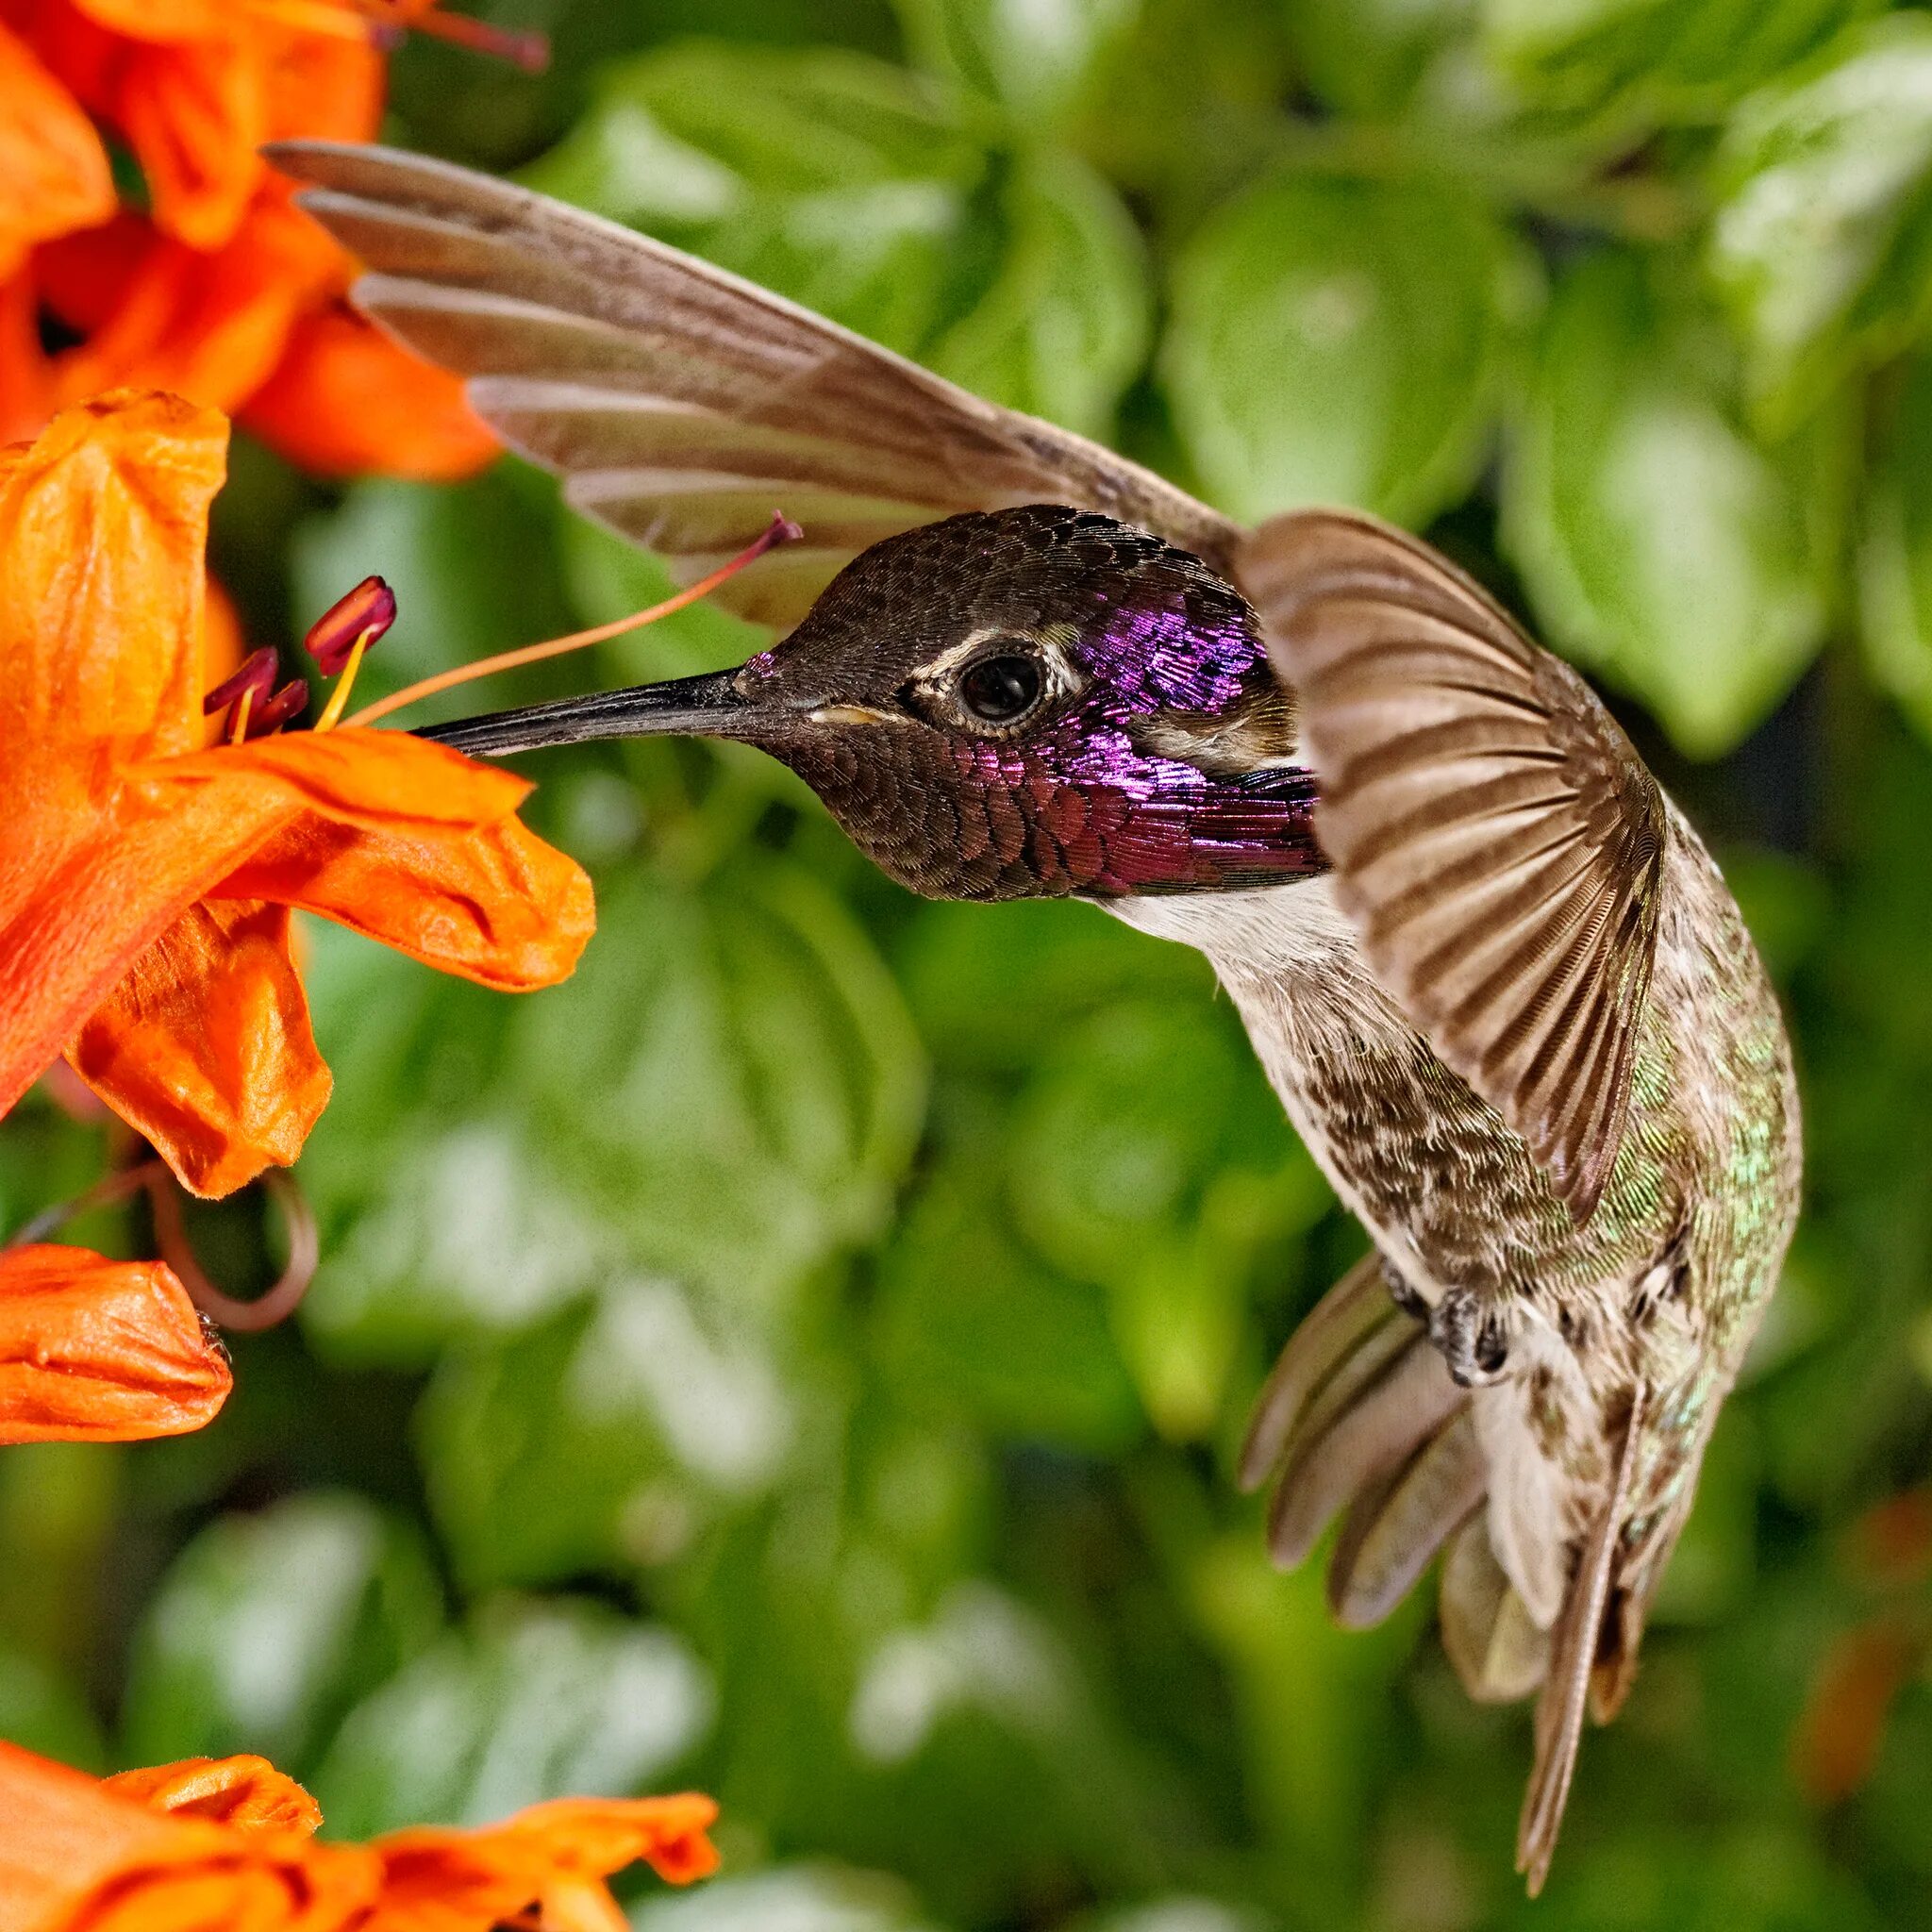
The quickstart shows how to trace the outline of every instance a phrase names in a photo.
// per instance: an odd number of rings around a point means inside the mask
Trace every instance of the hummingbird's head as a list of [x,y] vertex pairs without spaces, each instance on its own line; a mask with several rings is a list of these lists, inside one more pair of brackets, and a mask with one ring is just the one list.
[[443,727],[427,734],[473,752],[670,730],[755,742],[806,778],[861,849],[894,878],[927,896],[977,899],[1203,891],[1272,883],[1324,869],[1311,833],[1313,778],[1296,760],[1296,708],[1272,672],[1252,608],[1198,558],[1103,515],[1048,505],[956,516],[877,542],[841,572],[790,637],[735,670]]

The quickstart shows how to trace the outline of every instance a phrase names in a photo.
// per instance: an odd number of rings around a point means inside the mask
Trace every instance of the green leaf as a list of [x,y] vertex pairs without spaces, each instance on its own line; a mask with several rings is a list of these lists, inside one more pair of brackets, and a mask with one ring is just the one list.
[[1706,119],[1819,47],[1849,21],[1874,10],[1878,0],[1481,0],[1484,47],[1533,106],[1545,112],[1577,115],[1610,114],[1629,123]]
[[1143,251],[1132,220],[1107,181],[1070,155],[1048,153],[1017,161],[1000,195],[1005,232],[997,275],[969,313],[940,337],[924,358],[935,370],[983,396],[1094,436],[1106,436],[1123,390],[1138,372],[1147,344],[1150,301]]
[[418,1823],[474,1824],[491,1822],[525,1806],[561,1795],[632,1795],[661,1782],[708,1733],[714,1701],[708,1674],[681,1641],[668,1632],[588,1605],[539,1602],[491,1605],[464,1633],[452,1633],[352,1710],[312,1783],[333,1835],[355,1839]]
[[685,246],[894,348],[915,350],[941,319],[984,158],[935,88],[900,69],[842,50],[784,51],[697,43],[646,56],[610,70],[574,133],[525,175],[531,185]]
[[329,1054],[345,1038],[344,1099],[321,1123],[303,1165],[329,1237],[330,1262],[304,1311],[309,1330],[357,1357],[416,1363],[451,1337],[513,1330],[578,1298],[620,1272],[651,1272],[708,1288],[749,1310],[780,1307],[808,1271],[877,1228],[912,1151],[924,1112],[924,1068],[917,1039],[890,975],[846,910],[801,869],[772,860],[741,863],[697,888],[636,869],[603,894],[597,938],[570,983],[514,1002],[476,989],[440,985],[410,964],[333,939],[317,950],[317,1035]]
[[1859,557],[1860,633],[1868,667],[1874,681],[1895,698],[1921,731],[1932,737],[1932,360],[1921,356],[1909,364],[1898,395],[1896,410],[1865,500]]
[[134,1644],[124,1719],[125,1756],[135,1764],[252,1750],[297,1775],[308,1767],[348,1708],[431,1642],[441,1623],[440,1591],[416,1538],[358,1495],[308,1491],[257,1515],[224,1518],[203,1532],[176,1559],[148,1607]]
[[1103,1280],[1137,1266],[1150,1238],[1191,1224],[1207,1185],[1231,1169],[1266,1172],[1288,1158],[1293,1141],[1244,1043],[1210,1007],[1124,1002],[1052,1041],[1041,1055],[1011,1132],[1010,1173],[1015,1209],[1024,1231],[1056,1264],[1077,1275]]
[[905,1883],[889,1874],[823,1864],[791,1864],[714,1879],[685,1891],[653,1891],[631,1913],[634,1932],[742,1932],[753,1925],[766,1932],[928,1932],[925,1921]]
[[1180,436],[1213,501],[1246,521],[1310,503],[1353,504],[1402,521],[1421,522],[1463,494],[1480,468],[1492,422],[1507,343],[1526,289],[1520,257],[1491,212],[1447,187],[1379,184],[1291,174],[1277,175],[1224,208],[1183,251],[1173,275],[1173,319],[1162,355],[1162,374]]
[[417,1436],[437,1524],[466,1588],[554,1582],[583,1573],[663,1562],[681,1552],[719,1504],[758,1494],[778,1475],[791,1443],[795,1405],[772,1354],[669,1282],[635,1276],[619,1280],[534,1332],[521,1332],[497,1344],[454,1352],[440,1366],[417,1418]]
[[1730,747],[1768,713],[1816,653],[1830,619],[1848,459],[1841,422],[1828,421],[1775,451],[1759,447],[1741,425],[1730,345],[1680,278],[1626,253],[1607,252],[1584,262],[1562,281],[1547,316],[1535,374],[1507,453],[1503,490],[1503,533],[1550,641],[1642,699],[1687,753],[1710,757]]
[[741,865],[692,891],[651,875],[624,879],[604,900],[598,943],[563,995],[520,1007],[510,1076],[538,1135],[557,1148],[561,1177],[623,1236],[625,1257],[753,1305],[879,1224],[910,1156],[924,1113],[924,1069],[915,1034],[889,974],[848,912],[800,869],[771,862]]
[[86,1771],[103,1774],[110,1768],[99,1728],[79,1689],[34,1658],[0,1643],[0,1737],[8,1743]]
[[950,1067],[1029,1071],[1038,1063],[1040,1043],[1124,994],[1211,1002],[1215,996],[1212,971],[1193,949],[1148,939],[1090,905],[1042,899],[983,905],[961,902],[922,902],[901,933],[892,963],[912,1011],[935,1057]]
[[1240,1340],[1248,1273],[1262,1241],[1303,1232],[1325,1205],[1325,1190],[1305,1184],[1309,1171],[1247,1048],[1210,1008],[1122,1004],[1058,1041],[1031,1082],[1010,1136],[1008,1191],[1020,1226],[1061,1270],[1108,1290],[1116,1341],[1148,1412],[1163,1434],[1182,1439],[1212,1431]]
[[919,62],[1006,108],[1021,126],[1039,131],[1052,126],[1086,95],[1109,56],[1130,43],[1148,0],[894,0],[910,47]]
[[1140,1406],[1109,1331],[1107,1303],[1100,1293],[1044,1266],[1015,1240],[998,1205],[1001,1179],[996,1166],[967,1155],[943,1165],[924,1187],[877,1265],[876,1333],[882,1373],[899,1397],[968,1413],[978,1427],[999,1437],[1040,1440],[1096,1453],[1119,1452],[1140,1433]]
[[1467,38],[1481,0],[1281,0],[1300,71],[1321,98],[1343,112],[1360,117],[1393,117],[1410,101],[1431,64],[1445,47]]
[[1804,420],[1848,372],[1893,354],[1932,322],[1932,18],[1911,11],[1867,24],[1845,34],[1817,65],[1749,100],[1727,131],[1711,176],[1716,204],[1708,242],[1708,265],[1746,344],[1750,397],[1759,422],[1774,435]]

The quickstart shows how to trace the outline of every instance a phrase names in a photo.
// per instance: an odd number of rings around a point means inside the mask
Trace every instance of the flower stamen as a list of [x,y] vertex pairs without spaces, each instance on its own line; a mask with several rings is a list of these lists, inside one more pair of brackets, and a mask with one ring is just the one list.
[[803,539],[803,530],[776,510],[770,525],[753,543],[719,568],[661,603],[618,620],[531,645],[491,656],[416,682],[361,709],[344,722],[352,727],[366,726],[406,706],[484,676],[517,668],[602,642],[646,625],[696,603],[772,549]]
[[540,32],[506,28],[461,14],[427,9],[408,22],[408,29],[508,62],[529,74],[540,74],[548,67],[551,50],[547,36]]
[[325,675],[338,675],[338,683],[314,728],[318,732],[333,729],[341,720],[366,652],[392,626],[398,609],[394,592],[381,576],[371,575],[341,598],[310,627],[304,643]]
[[296,32],[313,33],[366,44],[378,53],[392,53],[412,31],[508,62],[527,73],[541,73],[548,66],[550,56],[549,38],[541,32],[505,28],[465,15],[441,12],[433,0],[426,6],[410,4],[410,0],[243,0],[249,11]]

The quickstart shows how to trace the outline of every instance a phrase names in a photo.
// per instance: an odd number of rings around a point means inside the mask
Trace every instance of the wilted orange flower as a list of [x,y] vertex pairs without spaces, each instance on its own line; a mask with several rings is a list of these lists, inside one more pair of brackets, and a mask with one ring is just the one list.
[[40,1441],[119,1441],[183,1433],[202,1426],[219,1410],[232,1385],[226,1358],[208,1336],[183,1285],[162,1262],[117,1262],[80,1248],[33,1244],[0,1252],[0,1445]]
[[[274,400],[254,428],[314,469],[447,477],[474,470],[496,448],[451,377],[408,355],[345,308],[349,260],[291,205],[289,187],[259,158],[263,142],[295,134],[356,141],[373,138],[381,117],[385,46],[402,27],[446,31],[523,58],[529,42],[432,9],[437,0],[0,0],[0,441],[32,434],[55,412],[110,387],[164,387],[235,414],[270,382]],[[141,167],[147,206],[117,212],[103,130]],[[67,346],[45,348],[46,323]]]
[[568,1799],[534,1807],[499,1824],[470,1830],[425,1828],[391,1833],[361,1847],[316,1840],[320,1814],[307,1792],[258,1757],[196,1760],[99,1781],[0,1743],[0,1924],[27,1932],[472,1932],[516,1923],[549,1932],[622,1932],[626,1923],[604,1881],[640,1860],[675,1884],[708,1875],[718,1861],[706,1834],[717,1807],[699,1794],[642,1799]]
[[527,783],[403,733],[351,728],[284,733],[204,748],[204,554],[208,507],[224,475],[226,425],[219,415],[167,395],[118,393],[61,415],[33,445],[0,451],[0,1114],[61,1052],[94,1091],[153,1142],[188,1188],[221,1194],[294,1156],[330,1091],[290,948],[290,908],[306,907],[455,974],[512,991],[552,984],[570,973],[594,922],[589,880],[514,817]]

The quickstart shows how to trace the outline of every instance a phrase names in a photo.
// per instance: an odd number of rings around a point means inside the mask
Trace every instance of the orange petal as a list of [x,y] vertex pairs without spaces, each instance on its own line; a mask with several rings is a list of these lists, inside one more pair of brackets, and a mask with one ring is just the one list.
[[128,766],[120,791],[88,821],[36,806],[0,834],[0,1114],[71,1041],[137,958],[199,897],[220,886],[225,897],[269,897],[236,887],[229,876],[266,839],[304,813],[392,835],[443,828],[476,829],[505,818],[529,789],[525,781],[401,732],[350,731],[291,734]]
[[59,416],[0,480],[0,743],[7,744],[9,776],[31,788],[58,762],[72,762],[87,741],[113,740],[125,755],[183,749],[200,741],[202,607],[208,508],[225,475],[227,425],[218,415],[168,395],[121,393],[101,397]]
[[331,1079],[310,1032],[306,996],[290,953],[290,914],[286,907],[225,899],[193,906],[139,958],[81,1029],[68,1056],[93,1091],[151,1141],[192,1192],[211,1197],[233,1192],[270,1165],[291,1165],[329,1097]]
[[0,198],[0,278],[12,274],[34,243],[105,221],[114,211],[115,194],[106,152],[90,121],[68,92],[18,36],[0,24],[0,98],[7,106],[0,117],[0,179],[7,187]]
[[205,1819],[244,1830],[291,1832],[305,1837],[313,1834],[323,1822],[320,1807],[304,1788],[258,1756],[242,1755],[218,1759],[199,1757],[161,1766],[129,1771],[103,1779],[101,1789],[164,1812]]
[[159,1811],[103,1783],[0,1741],[0,1925],[27,1932],[342,1932],[366,1924],[381,1876],[380,1861],[364,1848],[320,1844],[300,1832],[220,1824],[190,1813]]
[[597,1924],[586,1916],[590,1885],[641,1858],[673,1883],[686,1883],[716,1870],[717,1857],[706,1832],[717,1814],[713,1801],[697,1793],[631,1800],[565,1799],[533,1807],[498,1825],[469,1831],[425,1827],[393,1833],[374,1841],[386,1870],[380,1903],[367,1932],[413,1932],[429,1925],[479,1931],[539,1904],[548,1894],[576,1916],[562,1922],[568,1932]]
[[461,381],[415,357],[339,303],[302,318],[291,331],[281,360],[241,414],[243,425],[298,466],[323,475],[350,475],[377,473],[438,482],[470,475],[500,454],[501,444],[468,407]]
[[371,40],[289,30],[275,37],[268,70],[268,115],[270,139],[308,137],[357,142],[375,140],[379,133],[384,99],[387,59]]
[[161,1262],[116,1262],[78,1248],[37,1244],[0,1253],[0,1442],[41,1441],[125,1441],[188,1432],[204,1424],[219,1410],[232,1384],[226,1360],[205,1335],[199,1317],[176,1276]]
[[286,788],[251,782],[244,773],[239,782],[178,788],[157,798],[123,791],[89,813],[80,806],[50,810],[34,795],[8,802],[17,809],[11,824],[0,820],[0,1115],[6,1112],[36,1076],[62,1052],[134,963],[183,913],[298,808]]
[[44,281],[49,306],[59,318],[88,334],[85,341],[57,358],[61,393],[71,401],[129,384],[167,390],[211,407],[232,410],[260,384],[279,358],[294,318],[339,279],[341,263],[332,243],[279,194],[259,193],[229,242],[212,253],[198,252],[131,214],[50,244],[37,253],[34,266]]
[[214,250],[227,242],[240,225],[263,168],[257,150],[268,135],[264,60],[249,36],[136,49],[123,66],[116,116],[143,169],[158,227],[199,250]]
[[118,1872],[204,1851],[214,1835],[208,1827],[167,1819],[131,1802],[105,1797],[98,1781],[0,1740],[0,1925],[39,1928],[69,1925],[71,1907]]
[[111,32],[138,40],[163,42],[175,42],[220,35],[233,26],[234,0],[70,0],[76,9]]
[[51,412],[55,399],[55,371],[40,341],[38,297],[30,276],[24,274],[9,280],[0,279],[0,445],[18,444],[37,434]]
[[293,804],[371,830],[487,825],[509,815],[533,788],[512,773],[464,758],[441,745],[399,731],[354,728],[321,732],[296,731],[126,767],[129,783],[160,805],[208,786],[259,785]]
[[510,817],[479,830],[362,831],[312,820],[301,821],[266,841],[219,890],[293,904],[334,920],[436,968],[486,985],[514,991],[553,985],[569,975],[595,926],[594,897],[582,868]]

